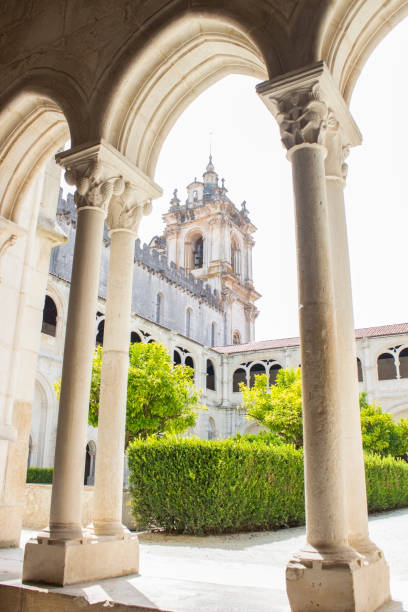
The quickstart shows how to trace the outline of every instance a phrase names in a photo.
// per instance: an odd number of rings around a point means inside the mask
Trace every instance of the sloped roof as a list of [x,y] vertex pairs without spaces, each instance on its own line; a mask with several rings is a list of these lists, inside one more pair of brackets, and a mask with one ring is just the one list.
[[[244,344],[223,346],[219,347],[213,347],[214,350],[220,353],[229,354],[253,351],[300,346],[300,337],[292,337],[272,340],[256,341]],[[356,338],[383,336],[403,334],[408,334],[408,323],[400,323],[373,327],[361,328],[355,330],[355,334]]]

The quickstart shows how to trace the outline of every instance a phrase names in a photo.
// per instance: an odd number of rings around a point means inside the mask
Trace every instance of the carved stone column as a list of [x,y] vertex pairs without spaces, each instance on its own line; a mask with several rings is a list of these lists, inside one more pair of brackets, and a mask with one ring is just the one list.
[[[292,165],[294,191],[297,246],[304,428],[306,519],[307,545],[289,561],[286,574],[288,594],[292,610],[374,610],[390,597],[388,567],[380,554],[365,556],[351,546],[348,497],[351,493],[348,470],[344,410],[339,363],[345,356],[346,347],[338,342],[339,334],[351,334],[341,326],[350,325],[350,321],[336,315],[339,278],[333,259],[345,257],[343,241],[333,244],[325,175],[326,141],[329,116],[342,123],[348,115],[348,110],[324,64],[320,63],[259,85],[258,92],[279,123],[282,139]],[[359,431],[351,433],[351,428],[360,429],[355,419],[347,432],[357,438]],[[359,504],[364,502],[359,494]]]
[[96,460],[93,531],[98,535],[116,535],[120,537],[127,537],[128,531],[122,524],[123,473],[124,465],[126,405],[129,357],[130,326],[134,256],[134,245],[142,215],[151,212],[150,198],[161,196],[161,190],[147,177],[142,177],[140,172],[140,176],[132,177],[137,182],[136,186],[128,182],[122,195],[113,197],[111,202],[107,221],[111,239],[104,335],[104,342],[98,424],[98,454]]
[[326,140],[327,156],[325,162],[326,179],[332,260],[335,295],[337,335],[337,349],[339,357],[338,370],[341,383],[340,398],[343,421],[344,444],[348,450],[344,457],[347,492],[346,506],[349,542],[358,552],[377,555],[378,548],[369,540],[365,475],[360,422],[359,395],[357,372],[357,362],[348,243],[344,198],[344,189],[347,172],[345,158],[348,154],[351,144],[359,144],[359,134],[351,117],[341,126],[332,112],[329,116]]
[[92,360],[95,339],[94,326],[99,280],[101,250],[105,217],[112,197],[122,196],[126,189],[125,175],[129,172],[135,172],[134,166],[109,144],[103,142],[87,147],[74,149],[57,155],[56,160],[66,169],[65,176],[68,183],[76,186],[75,200],[78,212],[78,216],[66,334],[57,434],[49,530],[40,534],[37,538],[26,545],[22,580],[62,585],[137,572],[137,543],[106,537],[102,539],[83,531],[81,523],[83,480]]

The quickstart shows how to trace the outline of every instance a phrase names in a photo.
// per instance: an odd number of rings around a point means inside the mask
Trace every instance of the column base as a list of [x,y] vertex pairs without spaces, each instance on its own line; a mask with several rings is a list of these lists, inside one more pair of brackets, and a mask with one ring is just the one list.
[[372,612],[391,598],[389,580],[389,569],[381,551],[377,550],[377,555],[371,554],[367,557],[359,554],[351,555],[337,554],[333,552],[325,554],[311,551],[302,551],[293,557],[289,562],[286,569],[286,586],[292,612],[349,612]]
[[86,535],[83,540],[71,540],[67,541],[55,540],[42,536],[28,542],[25,548],[22,579],[23,583],[37,583],[61,586],[137,573],[139,569],[139,544],[137,534],[125,533],[122,537],[108,536],[96,536]]

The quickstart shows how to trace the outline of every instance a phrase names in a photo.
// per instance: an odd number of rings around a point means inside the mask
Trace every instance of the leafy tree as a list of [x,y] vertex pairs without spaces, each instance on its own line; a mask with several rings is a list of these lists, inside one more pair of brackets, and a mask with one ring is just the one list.
[[268,381],[265,374],[255,376],[255,382],[252,388],[247,387],[244,383],[240,383],[240,390],[243,396],[243,405],[246,410],[247,420],[255,420],[282,438],[284,442],[293,444],[299,449],[303,444],[302,408],[301,389],[301,380],[300,367],[296,370],[291,369],[282,369],[278,371],[275,383],[268,388]]
[[[200,392],[193,384],[193,369],[187,366],[173,366],[171,359],[164,345],[159,343],[131,343],[129,349],[129,362],[128,385],[126,415],[126,446],[133,438],[145,438],[152,434],[181,433],[195,425],[197,414],[196,410],[200,408],[199,402]],[[99,345],[94,352],[88,420],[90,425],[97,427],[98,421],[99,399],[103,349]],[[60,380],[55,385],[58,395],[60,386]]]
[[370,405],[367,402],[366,393],[360,394],[360,407],[363,447],[366,451],[384,456],[391,455],[395,457],[402,456],[408,452],[408,418],[402,418],[396,423],[390,413],[384,413],[381,408],[374,403]]
[[[246,410],[246,416],[248,420],[255,420],[287,443],[292,443],[298,448],[303,445],[303,433],[301,387],[301,378],[300,369],[283,369],[278,372],[276,383],[269,388],[266,375],[259,375],[255,377],[255,384],[251,389],[243,383],[239,384],[243,396],[243,405]],[[368,405],[366,394],[362,393],[360,397],[360,408],[363,448],[368,452],[386,456],[400,457],[408,452],[408,418],[400,419],[396,424],[391,414],[383,412],[381,408],[374,404]]]

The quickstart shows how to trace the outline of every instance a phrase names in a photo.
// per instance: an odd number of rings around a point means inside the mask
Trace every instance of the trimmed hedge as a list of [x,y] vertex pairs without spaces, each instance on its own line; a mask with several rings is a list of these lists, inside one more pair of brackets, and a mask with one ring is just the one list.
[[53,475],[53,468],[28,467],[27,470],[27,476],[26,483],[50,484],[52,483]]
[[290,446],[270,447],[261,443],[237,443],[229,440],[211,442],[194,439],[160,439],[135,440],[129,445],[128,452],[130,475],[129,479],[133,516],[141,527],[160,527],[166,530],[194,534],[232,532],[249,530],[270,529],[304,523],[303,472],[303,453]]
[[[152,438],[145,441],[135,440],[128,447],[129,474],[132,512],[139,528],[162,528],[167,531],[194,534],[223,533],[256,530],[267,530],[304,524],[305,517],[304,504],[303,451],[288,445],[273,447],[260,442],[210,441],[182,438],[158,439]],[[369,509],[373,511],[389,509],[408,505],[408,464],[402,461],[369,455],[365,458]]]

